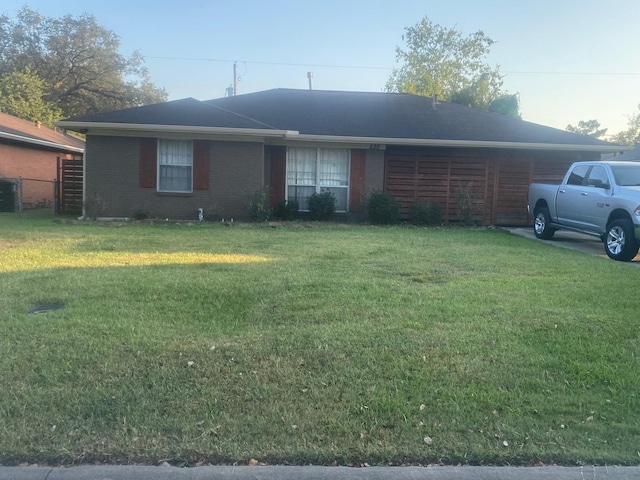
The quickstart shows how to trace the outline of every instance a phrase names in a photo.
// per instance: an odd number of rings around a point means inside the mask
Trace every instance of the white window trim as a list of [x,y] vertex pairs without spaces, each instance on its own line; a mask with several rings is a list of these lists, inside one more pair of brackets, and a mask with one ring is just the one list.
[[[193,141],[184,139],[172,138],[159,138],[157,141],[157,157],[156,161],[157,179],[156,177],[157,192],[164,193],[181,193],[186,194],[193,193],[194,162],[193,161]],[[189,142],[190,146],[189,150],[191,154],[190,175],[191,175],[190,182],[190,190],[165,190],[160,188],[161,182],[160,176],[161,166],[160,160],[161,152],[160,141],[172,141]]]
[[[289,186],[306,187],[311,187],[311,185],[288,184],[289,168],[289,148],[302,148],[315,149],[316,153],[316,170],[315,189],[315,193],[322,193],[322,188],[342,188],[346,189],[346,210],[336,210],[336,213],[347,213],[349,212],[351,170],[351,149],[339,148],[313,147],[287,147],[286,153],[285,182],[285,201],[289,200]],[[318,180],[320,173],[320,150],[340,150],[348,152],[347,179],[347,186],[329,187],[319,185]],[[298,209],[301,212],[309,212],[309,210]]]

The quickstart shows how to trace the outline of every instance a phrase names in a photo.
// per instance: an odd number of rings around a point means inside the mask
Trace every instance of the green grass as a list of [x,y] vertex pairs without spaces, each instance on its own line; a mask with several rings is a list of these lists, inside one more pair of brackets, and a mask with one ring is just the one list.
[[[165,223],[139,225],[60,222],[49,213],[0,214],[0,463],[155,463],[165,460],[175,464],[250,462],[306,464],[549,464],[639,464],[640,436],[640,329],[639,268],[535,242],[496,229],[424,229],[291,223],[277,226]],[[66,308],[36,315],[26,314],[35,305],[61,302]]]

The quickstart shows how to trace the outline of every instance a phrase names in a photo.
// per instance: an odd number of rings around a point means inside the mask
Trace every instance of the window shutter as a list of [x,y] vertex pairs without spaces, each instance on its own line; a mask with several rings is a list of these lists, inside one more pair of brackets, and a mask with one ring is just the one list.
[[140,173],[140,188],[155,188],[157,179],[157,139],[153,138],[140,138]]
[[365,207],[365,177],[366,155],[366,151],[359,149],[351,149],[351,156],[350,181],[349,210],[352,212],[363,211]]
[[271,148],[271,160],[270,183],[270,197],[271,207],[275,210],[280,202],[285,199],[286,183],[286,147],[277,146]]
[[193,142],[193,190],[209,190],[209,170],[210,166],[209,157],[209,142],[207,141],[197,140]]

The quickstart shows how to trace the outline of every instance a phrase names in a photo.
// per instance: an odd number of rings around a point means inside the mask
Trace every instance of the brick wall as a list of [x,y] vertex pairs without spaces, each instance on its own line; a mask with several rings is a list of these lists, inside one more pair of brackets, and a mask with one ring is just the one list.
[[49,151],[28,148],[7,144],[0,144],[0,177],[11,178],[23,177],[23,208],[33,208],[41,206],[51,206],[54,200],[53,191],[53,181],[57,176],[57,157],[65,157],[65,154]]
[[143,212],[154,218],[197,219],[197,208],[203,208],[205,215],[223,218],[245,219],[247,215],[247,203],[249,195],[263,188],[263,145],[259,143],[250,143],[211,141],[209,151],[209,190],[196,190],[188,194],[159,193],[155,188],[140,188],[139,176],[140,139],[135,137],[88,136],[85,159],[86,201],[99,206],[99,216],[116,217],[132,217],[137,212]]

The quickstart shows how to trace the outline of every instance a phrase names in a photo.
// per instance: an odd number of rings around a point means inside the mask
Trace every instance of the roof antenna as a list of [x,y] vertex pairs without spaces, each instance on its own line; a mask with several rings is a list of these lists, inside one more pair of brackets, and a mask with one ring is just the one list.
[[313,78],[313,72],[307,72],[307,76],[309,84],[309,90],[313,90],[313,84],[312,86]]
[[234,61],[233,68],[233,96],[236,96],[237,94],[237,83],[238,79],[237,72],[237,62]]

